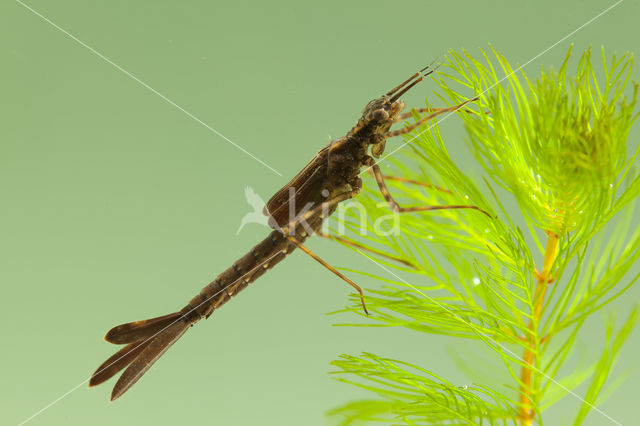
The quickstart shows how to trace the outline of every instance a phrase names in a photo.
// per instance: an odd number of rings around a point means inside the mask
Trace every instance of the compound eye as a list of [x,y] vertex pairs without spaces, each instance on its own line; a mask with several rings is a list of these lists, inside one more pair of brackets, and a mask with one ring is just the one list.
[[378,109],[373,111],[371,116],[373,120],[377,121],[378,122],[383,122],[387,120],[388,120],[389,116],[388,112],[384,109]]
[[361,112],[362,115],[364,115],[370,111],[374,107],[374,103],[378,100],[374,99],[367,103],[367,104],[363,109]]

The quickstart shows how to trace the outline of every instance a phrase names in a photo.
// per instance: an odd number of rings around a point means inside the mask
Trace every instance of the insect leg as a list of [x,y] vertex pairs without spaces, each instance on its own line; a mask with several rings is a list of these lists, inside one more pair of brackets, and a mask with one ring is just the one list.
[[[450,108],[433,108],[428,107],[424,108],[414,108],[414,110],[419,113],[439,113],[437,114],[446,113]],[[394,119],[394,123],[396,123],[413,117],[413,111],[408,112],[398,116]],[[471,113],[475,113],[476,111],[466,108],[465,107],[464,112]]]
[[389,191],[384,180],[382,173],[379,167],[371,157],[368,157],[365,161],[365,165],[371,168],[380,190],[383,196],[392,209],[396,212],[400,213],[422,211],[456,209],[473,209],[481,212],[490,217],[492,217],[490,214],[476,206],[470,205],[448,205],[428,206],[424,206],[402,207],[394,200]]
[[405,134],[410,132],[419,126],[432,119],[440,115],[448,112],[452,112],[456,111],[461,108],[468,103],[476,100],[478,98],[473,98],[458,105],[450,107],[444,108],[439,108],[427,116],[415,123],[402,129],[397,130],[388,132],[384,134],[384,137],[387,138]]
[[293,236],[287,236],[287,238],[299,248],[329,270],[342,279],[355,289],[359,293],[361,302],[365,313],[369,315],[364,299],[364,295],[362,289],[355,283],[333,267],[327,263],[314,253],[306,247]]
[[[383,179],[387,181],[391,180],[401,182],[422,186],[428,189],[434,189],[438,191],[446,193],[451,194],[451,191],[445,188],[440,187],[429,183],[402,177],[386,175],[382,175]],[[375,175],[371,167],[366,169],[371,175],[371,176],[375,178]]]
[[360,250],[367,251],[376,255],[401,263],[406,266],[414,269],[418,269],[415,265],[405,260],[395,256],[385,253],[381,251],[370,248],[358,243],[336,235],[332,235],[324,233],[320,231],[316,231],[316,234],[324,238],[338,241],[346,245],[351,246]]

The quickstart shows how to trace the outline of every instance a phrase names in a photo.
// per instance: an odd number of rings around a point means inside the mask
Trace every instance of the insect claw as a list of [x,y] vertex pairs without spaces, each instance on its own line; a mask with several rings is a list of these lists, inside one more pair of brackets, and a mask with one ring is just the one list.
[[362,294],[360,294],[360,297],[363,309],[366,315],[368,316],[370,315],[368,311],[365,303],[364,298]]

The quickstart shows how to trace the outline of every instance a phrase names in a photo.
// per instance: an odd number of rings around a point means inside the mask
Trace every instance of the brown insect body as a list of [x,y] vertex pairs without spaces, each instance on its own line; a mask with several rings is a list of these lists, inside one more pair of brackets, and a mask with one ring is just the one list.
[[[408,116],[400,116],[405,104],[397,99],[425,76],[417,73],[409,79],[386,94],[368,103],[356,125],[344,136],[333,141],[318,152],[305,168],[271,198],[265,207],[265,212],[270,218],[270,224],[275,230],[206,286],[180,311],[161,317],[119,325],[108,332],[104,339],[112,343],[127,345],[102,364],[91,377],[90,386],[98,385],[127,367],[113,388],[111,399],[116,399],[129,389],[173,343],[179,339],[190,326],[209,316],[234,296],[299,247],[322,263],[328,266],[301,244],[314,232],[318,231],[324,221],[336,208],[338,203],[355,196],[361,190],[362,182],[359,176],[363,167],[369,166],[379,171],[368,151],[376,158],[383,153],[387,137],[405,133],[407,129],[394,132],[388,132],[393,123]],[[356,285],[338,272],[333,271],[361,292]]]

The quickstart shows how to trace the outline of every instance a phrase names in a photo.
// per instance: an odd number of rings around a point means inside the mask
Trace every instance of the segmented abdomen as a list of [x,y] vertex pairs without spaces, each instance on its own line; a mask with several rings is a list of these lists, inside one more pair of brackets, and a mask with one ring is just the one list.
[[[184,307],[181,312],[189,322],[194,323],[203,318],[208,318],[214,310],[219,308],[239,292],[261,276],[298,247],[280,231],[274,230],[262,241],[252,248],[249,252],[239,259],[230,267],[220,274]],[[309,236],[301,226],[296,229],[295,239],[301,243],[305,241]],[[318,217],[307,221],[312,229],[316,229],[322,224],[322,219]]]

